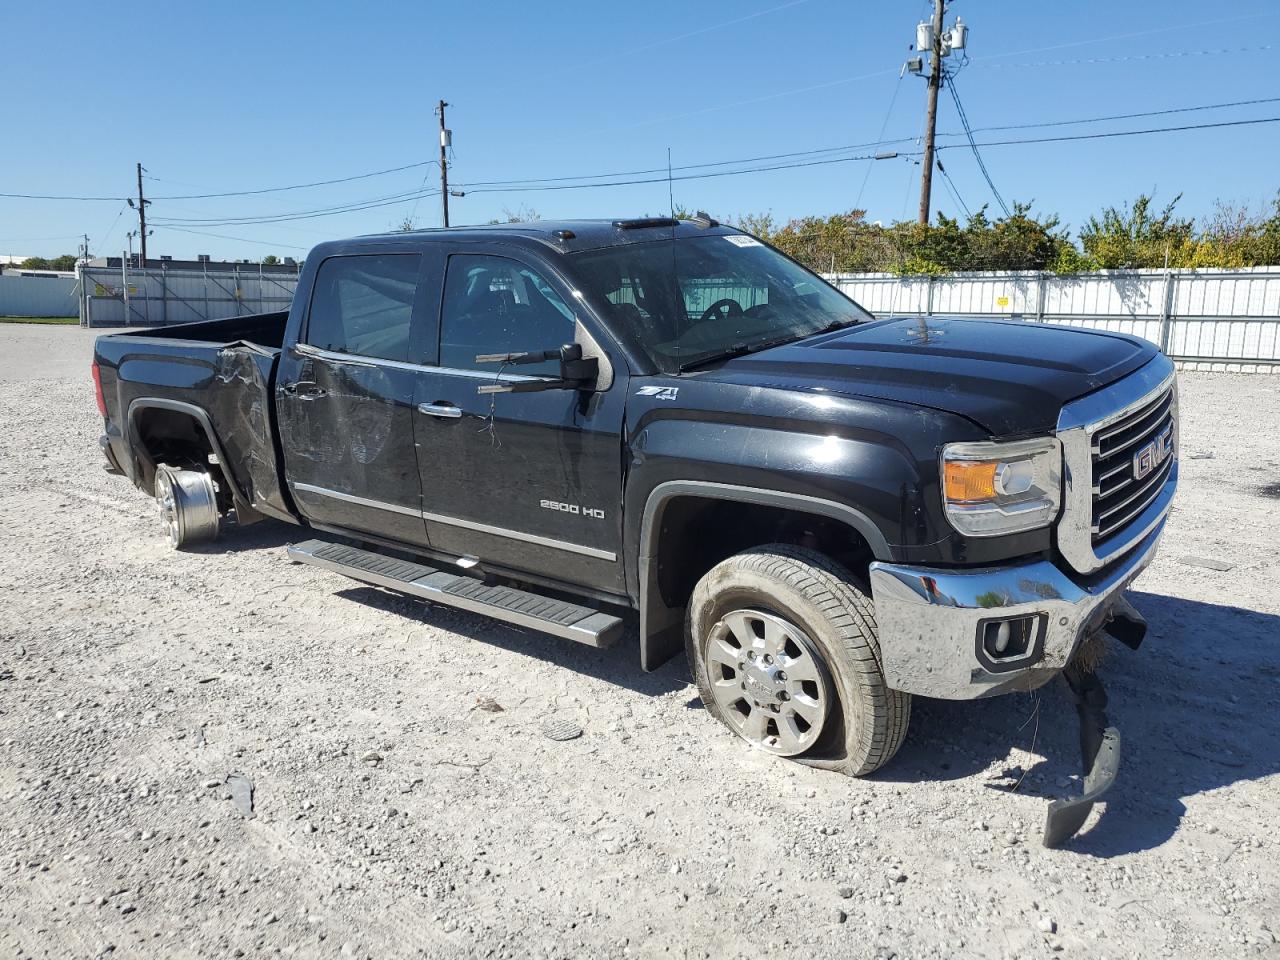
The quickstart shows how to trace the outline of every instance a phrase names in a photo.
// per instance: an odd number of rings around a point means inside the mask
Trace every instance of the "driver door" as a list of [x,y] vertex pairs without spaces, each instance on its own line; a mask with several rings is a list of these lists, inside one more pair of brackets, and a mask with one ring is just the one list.
[[448,257],[439,317],[437,365],[419,375],[414,399],[419,412],[416,433],[426,527],[434,549],[615,593],[625,591],[621,559],[622,433],[625,383],[614,383],[596,392],[562,389],[531,393],[477,394],[477,387],[503,380],[556,376],[556,362],[501,369],[498,363],[476,363],[476,355],[546,350],[590,336],[576,314],[584,309],[547,265],[503,248],[469,247]]

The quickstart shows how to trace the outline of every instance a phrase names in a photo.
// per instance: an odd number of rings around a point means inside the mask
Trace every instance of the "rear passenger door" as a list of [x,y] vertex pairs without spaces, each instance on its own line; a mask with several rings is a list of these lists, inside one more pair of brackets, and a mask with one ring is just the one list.
[[[591,333],[582,303],[549,264],[511,247],[480,245],[448,255],[439,316],[439,348],[434,369],[421,373],[415,398],[420,414],[417,424],[424,515],[433,548],[615,594],[624,591],[621,551],[622,425],[625,390],[625,370],[611,343]],[[557,362],[509,367],[476,361],[476,355],[539,351],[586,340],[583,352],[599,351],[605,376],[598,392],[557,389],[544,392],[477,394],[477,387],[499,380],[557,376]]]
[[414,444],[416,368],[407,362],[423,332],[420,319],[433,297],[418,295],[425,260],[419,253],[372,253],[329,257],[319,266],[310,303],[296,342],[282,357],[277,382],[277,406],[289,488],[302,516],[314,524],[426,545],[426,534],[421,512],[421,492]]

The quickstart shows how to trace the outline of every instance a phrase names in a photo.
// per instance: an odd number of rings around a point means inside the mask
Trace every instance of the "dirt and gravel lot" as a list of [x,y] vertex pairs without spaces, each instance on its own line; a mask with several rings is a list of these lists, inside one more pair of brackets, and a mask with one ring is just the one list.
[[[642,675],[633,645],[598,651],[400,598],[283,559],[296,528],[267,522],[190,552],[170,552],[151,504],[124,479],[103,473],[88,368],[92,338],[80,329],[0,326],[0,957],[763,957],[1203,957],[1280,956],[1280,444],[1280,385],[1272,376],[1182,375],[1184,485],[1160,556],[1132,595],[1153,628],[1141,652],[1113,651],[1102,668],[1125,747],[1120,782],[1083,836],[1059,852],[1038,845],[1048,798],[1077,790],[1076,717],[1059,689],[971,704],[918,700],[907,745],[880,775],[856,782],[748,751],[702,711],[683,663]],[[584,735],[561,743],[541,732],[548,716],[576,720]],[[233,772],[253,783],[251,818],[226,782]],[[1219,560],[1232,569],[1214,570],[1184,558]]]

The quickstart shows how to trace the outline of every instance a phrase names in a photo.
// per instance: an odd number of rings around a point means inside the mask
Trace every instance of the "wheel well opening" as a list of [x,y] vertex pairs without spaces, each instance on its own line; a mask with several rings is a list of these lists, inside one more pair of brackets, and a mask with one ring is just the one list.
[[195,469],[210,472],[217,483],[219,506],[225,510],[229,505],[229,489],[222,476],[220,465],[211,462],[214,450],[206,432],[196,418],[180,411],[156,407],[149,407],[138,411],[133,422],[133,440],[135,448],[145,452],[145,456],[138,457],[140,487],[149,492],[154,492],[155,467],[160,464],[167,464],[186,469]]
[[670,608],[684,608],[698,580],[717,563],[743,550],[769,543],[787,543],[819,551],[862,577],[875,556],[865,538],[850,526],[832,518],[791,509],[725,500],[679,496],[668,503],[661,514],[657,535],[657,582],[662,600]]

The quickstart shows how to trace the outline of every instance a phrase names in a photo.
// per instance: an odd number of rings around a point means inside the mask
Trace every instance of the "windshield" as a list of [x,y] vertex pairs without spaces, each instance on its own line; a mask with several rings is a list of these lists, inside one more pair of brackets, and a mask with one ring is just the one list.
[[745,235],[717,235],[624,245],[572,255],[583,286],[611,305],[615,320],[629,330],[658,367],[669,374],[719,358],[748,352],[872,318],[862,308],[812,273],[753,238]]

